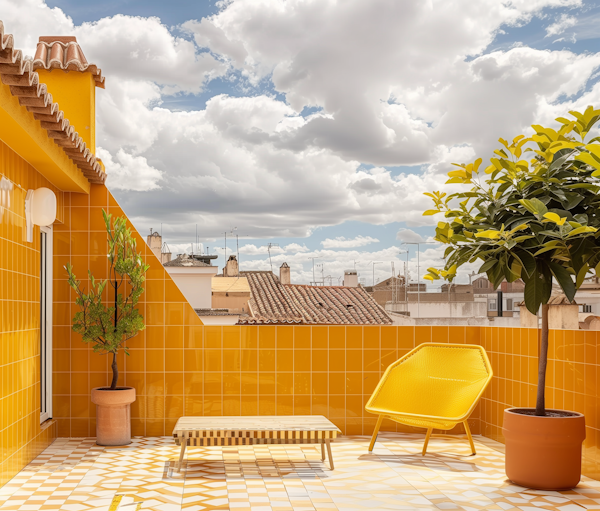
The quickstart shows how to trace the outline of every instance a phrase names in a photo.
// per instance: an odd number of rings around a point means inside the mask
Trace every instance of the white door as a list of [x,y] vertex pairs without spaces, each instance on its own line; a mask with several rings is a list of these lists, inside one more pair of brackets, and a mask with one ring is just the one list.
[[40,227],[40,423],[52,418],[52,295],[52,227]]

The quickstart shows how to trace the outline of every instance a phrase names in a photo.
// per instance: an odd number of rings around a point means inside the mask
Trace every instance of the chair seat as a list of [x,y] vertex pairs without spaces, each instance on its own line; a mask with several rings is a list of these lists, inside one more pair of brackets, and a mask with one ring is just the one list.
[[431,428],[439,430],[449,430],[455,427],[458,423],[454,421],[442,420],[435,420],[411,417],[404,416],[400,415],[390,415],[389,418],[394,421],[405,425],[427,429]]

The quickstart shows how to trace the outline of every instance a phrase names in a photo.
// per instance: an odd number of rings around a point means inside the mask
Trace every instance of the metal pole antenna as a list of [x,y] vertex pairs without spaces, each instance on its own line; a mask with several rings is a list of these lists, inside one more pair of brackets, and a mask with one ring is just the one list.
[[[419,318],[420,316],[420,244],[437,244],[430,242],[404,242],[403,245],[417,245],[417,289],[418,299],[417,312]],[[408,252],[407,254],[407,262],[408,260]]]
[[420,246],[421,245],[417,244],[418,248],[417,259],[417,266],[418,264],[417,275],[418,295],[418,316],[420,319]]

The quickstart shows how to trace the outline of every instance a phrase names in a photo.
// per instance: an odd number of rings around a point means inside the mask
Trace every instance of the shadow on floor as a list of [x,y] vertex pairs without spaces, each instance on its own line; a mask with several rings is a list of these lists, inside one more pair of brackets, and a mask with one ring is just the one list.
[[385,454],[366,454],[359,456],[358,460],[386,463],[394,463],[411,466],[418,467],[455,472],[478,472],[483,470],[477,464],[467,460],[473,455],[464,456],[458,455],[449,455],[433,453],[423,456],[420,454],[401,455]]

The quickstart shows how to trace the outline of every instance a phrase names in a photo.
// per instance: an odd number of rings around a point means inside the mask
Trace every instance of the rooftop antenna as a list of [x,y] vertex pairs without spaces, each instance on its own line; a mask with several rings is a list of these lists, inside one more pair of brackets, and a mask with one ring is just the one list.
[[[236,256],[238,263],[238,269],[239,267],[239,237],[237,233],[235,233],[236,239]],[[233,227],[230,232],[230,233],[233,237],[235,231],[237,231],[237,227]],[[239,271],[238,274],[239,276]]]
[[279,247],[279,244],[277,243],[268,243],[267,247],[268,249],[271,272],[273,272],[271,257],[271,253],[270,251],[272,247]]
[[313,268],[313,280],[312,284],[314,285],[316,284],[315,271],[315,262],[314,264],[315,259],[321,258],[319,257],[311,257],[313,258],[308,258],[312,260]]

